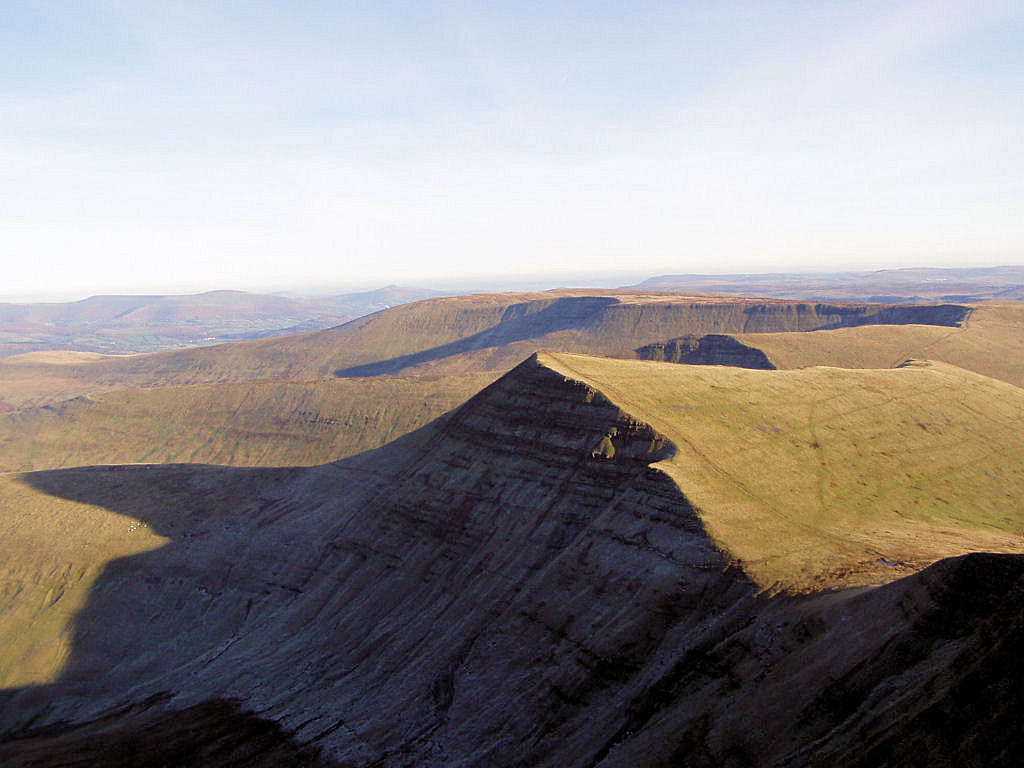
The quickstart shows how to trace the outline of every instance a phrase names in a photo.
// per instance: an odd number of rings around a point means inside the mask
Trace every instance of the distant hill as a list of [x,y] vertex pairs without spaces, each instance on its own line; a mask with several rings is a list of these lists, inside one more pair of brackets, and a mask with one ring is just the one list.
[[[939,360],[1020,386],[1024,384],[1024,302],[983,303],[970,310],[961,325],[873,324],[885,319],[951,322],[960,316],[942,305],[920,310],[906,305],[895,316],[885,306],[681,297],[676,294],[624,292],[594,296],[557,294],[496,295],[434,300],[398,307],[325,332],[135,357],[107,357],[93,353],[39,352],[0,360],[0,470],[23,471],[98,463],[196,461],[244,466],[318,464],[372,449],[419,427],[457,405],[536,349],[564,350],[696,364],[789,369],[823,364],[849,368],[893,368],[910,358]],[[738,327],[810,330],[726,334],[708,331]],[[337,365],[377,359],[345,370]],[[827,330],[839,322],[859,323],[872,322]],[[384,375],[358,377],[357,371]]]
[[540,348],[612,356],[636,356],[635,348],[691,334],[798,331],[878,324],[931,324],[954,329],[969,313],[971,308],[957,304],[893,305],[688,296],[676,293],[643,291],[573,291],[520,294],[491,294],[438,298],[394,307],[324,331],[146,355],[80,360],[67,364],[30,355],[0,360],[0,399],[10,406],[41,405],[75,395],[131,386],[157,386],[273,379],[305,379],[427,373],[441,374],[507,370]]
[[101,295],[66,303],[0,303],[0,357],[32,351],[63,350],[111,353],[138,353],[287,334],[328,327],[399,304],[436,296],[438,292],[392,285],[378,290],[319,298],[294,298],[224,290],[188,295]]
[[649,290],[672,290],[811,300],[862,300],[884,302],[919,302],[923,301],[972,302],[993,299],[1013,300],[1024,299],[1024,266],[1004,266],[985,268],[912,268],[857,272],[780,273],[712,275],[681,274],[653,277],[631,287]]

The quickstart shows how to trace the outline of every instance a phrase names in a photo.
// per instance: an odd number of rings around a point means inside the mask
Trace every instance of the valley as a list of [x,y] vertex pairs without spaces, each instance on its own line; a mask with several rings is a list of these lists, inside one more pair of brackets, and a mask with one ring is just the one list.
[[390,286],[376,290],[322,297],[292,297],[225,290],[179,295],[96,295],[74,302],[0,302],[0,358],[33,352],[70,350],[111,354],[134,354],[291,334],[330,327],[385,308],[438,295],[438,291]]

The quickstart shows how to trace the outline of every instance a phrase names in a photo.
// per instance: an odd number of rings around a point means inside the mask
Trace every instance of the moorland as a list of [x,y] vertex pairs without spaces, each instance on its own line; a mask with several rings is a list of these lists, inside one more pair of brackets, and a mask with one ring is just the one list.
[[324,330],[127,357],[66,349],[0,359],[0,601],[0,762],[6,765],[547,765],[556,766],[1012,764],[1022,752],[1020,643],[1024,637],[1024,302],[940,294],[905,273],[916,301],[773,298],[638,288],[438,297],[391,308]]

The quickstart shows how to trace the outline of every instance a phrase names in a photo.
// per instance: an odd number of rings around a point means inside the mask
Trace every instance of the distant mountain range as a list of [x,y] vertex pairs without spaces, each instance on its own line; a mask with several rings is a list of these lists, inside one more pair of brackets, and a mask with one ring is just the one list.
[[437,291],[391,285],[377,290],[326,297],[296,298],[223,290],[187,295],[97,295],[79,301],[62,303],[0,303],[0,357],[32,351],[65,350],[111,353],[139,353],[282,335],[328,328],[396,305],[443,295]]
[[[27,352],[65,350],[119,354],[154,352],[324,330],[388,308],[426,299],[455,295],[451,292],[391,285],[376,290],[323,297],[291,297],[226,290],[187,295],[99,295],[69,303],[0,303],[0,358]],[[987,268],[936,269],[930,268],[884,270],[871,272],[781,273],[718,275],[683,274],[656,276],[637,284],[633,289],[814,301],[843,301],[897,303],[952,303],[1024,299],[1024,265]]]
[[949,301],[956,302],[1024,298],[1024,265],[980,268],[911,268],[856,272],[730,274],[719,275],[679,274],[656,276],[631,287],[653,290],[680,290],[711,293],[741,294],[747,296],[833,301],[847,299],[886,302]]

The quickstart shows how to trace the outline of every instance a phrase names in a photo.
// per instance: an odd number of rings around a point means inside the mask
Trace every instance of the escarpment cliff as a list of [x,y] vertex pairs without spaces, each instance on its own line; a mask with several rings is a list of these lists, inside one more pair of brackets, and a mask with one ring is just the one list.
[[440,298],[394,307],[325,331],[146,355],[82,357],[57,361],[28,356],[5,359],[0,365],[0,399],[12,405],[41,405],[77,395],[124,388],[286,379],[348,378],[399,374],[507,371],[538,349],[633,358],[635,348],[689,335],[797,332],[880,324],[958,326],[972,310],[962,305],[899,305],[813,302],[684,295],[658,292],[565,290],[545,293],[476,295]]
[[386,329],[401,318],[383,313],[334,330],[357,343],[345,345],[349,355],[366,356],[370,361],[339,365],[333,374],[343,377],[404,373],[428,370],[440,366],[453,370],[505,368],[539,348],[590,354],[632,357],[634,348],[675,337],[733,333],[798,332],[866,325],[922,324],[955,327],[971,312],[968,307],[956,305],[905,305],[822,303],[746,299],[694,298],[661,294],[637,295],[612,293],[608,295],[537,298],[507,305],[499,315],[485,302],[470,315],[476,319],[486,313],[487,320],[471,325],[483,328],[437,345],[422,346],[435,326],[449,335],[456,325],[448,315],[460,302],[456,299],[442,299],[410,306],[406,312],[420,314],[411,338],[421,348],[395,356],[381,354],[382,349],[359,350],[361,340]]
[[[1024,558],[1011,556],[951,561],[915,575],[906,562],[873,562],[893,582],[881,588],[799,596],[763,590],[750,563],[726,547],[788,547],[788,541],[763,542],[765,526],[743,539],[719,516],[716,539],[705,526],[712,510],[695,508],[690,488],[733,467],[737,450],[779,456],[788,431],[808,428],[801,413],[771,421],[751,394],[785,398],[814,381],[820,403],[834,403],[833,386],[862,387],[871,397],[839,402],[845,418],[871,418],[882,375],[901,385],[900,413],[909,414],[929,466],[936,462],[927,436],[940,419],[908,405],[919,392],[953,388],[964,397],[965,412],[943,410],[941,424],[964,450],[973,444],[956,430],[988,417],[978,393],[995,391],[1001,408],[1017,407],[1011,387],[964,379],[958,372],[921,366],[839,380],[830,370],[803,373],[714,369],[538,353],[440,420],[377,450],[316,468],[240,469],[194,465],[97,467],[35,473],[4,481],[87,511],[74,534],[90,546],[59,550],[67,529],[49,532],[36,514],[11,531],[22,558],[0,561],[8,591],[0,631],[22,633],[17,658],[0,654],[0,673],[20,680],[0,692],[0,762],[10,766],[72,763],[85,741],[111,765],[156,762],[173,753],[231,765],[538,766],[800,765],[827,754],[839,765],[870,765],[875,757],[906,754],[902,738],[921,746],[931,764],[943,765],[945,690],[954,690],[974,707],[956,757],[963,764],[1012,745],[984,720],[982,697],[1020,645]],[[86,573],[98,571],[82,606],[66,623],[5,625],[27,611],[61,613]],[[792,448],[817,452],[843,443],[828,433],[835,420],[813,423],[817,445]],[[1018,717],[1013,691],[1022,676],[1010,668],[999,723]],[[105,550],[116,537],[136,537],[147,530],[146,548]],[[995,472],[1009,477],[1016,465],[1009,436]],[[696,455],[697,439],[719,434],[720,452]],[[806,548],[838,545],[825,530],[800,542]],[[34,681],[15,674],[27,658],[41,671]],[[918,552],[905,520],[899,552]],[[135,729],[143,730],[154,752],[139,757]],[[61,636],[71,639],[66,653],[43,663]],[[837,494],[858,483],[835,473]],[[734,450],[722,435],[754,437]],[[785,524],[805,529],[791,504]],[[807,520],[825,526],[827,514],[815,508]],[[110,526],[90,539],[85,525]],[[737,428],[721,432],[723,412]],[[716,431],[697,431],[705,417]]]
[[743,344],[731,336],[720,334],[709,334],[701,337],[686,336],[670,340],[666,342],[646,345],[635,350],[639,359],[686,364],[713,365],[725,365],[746,368],[769,370],[776,368],[762,350]]

